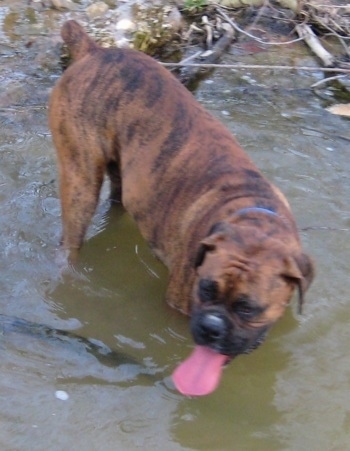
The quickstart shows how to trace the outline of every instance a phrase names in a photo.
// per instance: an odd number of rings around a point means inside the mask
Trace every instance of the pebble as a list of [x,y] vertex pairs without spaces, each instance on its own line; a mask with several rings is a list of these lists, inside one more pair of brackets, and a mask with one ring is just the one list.
[[96,2],[88,7],[86,10],[86,12],[89,18],[92,19],[100,17],[104,15],[108,10],[109,9],[107,4],[103,2]]
[[68,393],[62,390],[57,390],[55,393],[55,397],[58,399],[65,401],[69,399],[69,397]]
[[136,27],[135,23],[128,19],[122,19],[118,21],[116,25],[116,30],[130,31],[131,32],[135,30],[136,28]]

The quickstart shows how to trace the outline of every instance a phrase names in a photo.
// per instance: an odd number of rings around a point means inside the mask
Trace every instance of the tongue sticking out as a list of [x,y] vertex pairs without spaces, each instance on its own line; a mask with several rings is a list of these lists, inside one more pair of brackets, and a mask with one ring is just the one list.
[[184,395],[189,396],[199,396],[206,395],[215,390],[219,383],[224,363],[228,360],[228,356],[220,354],[205,346],[196,346],[192,354],[182,363],[177,367],[172,376],[173,381],[178,391]]

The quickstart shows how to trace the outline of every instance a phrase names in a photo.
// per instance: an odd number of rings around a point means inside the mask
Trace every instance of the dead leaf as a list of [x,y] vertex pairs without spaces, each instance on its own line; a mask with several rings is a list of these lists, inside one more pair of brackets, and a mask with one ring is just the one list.
[[350,117],[350,104],[335,104],[325,109],[328,111],[332,113],[333,114]]
[[300,8],[298,0],[278,0],[282,7],[291,9],[292,11],[297,12],[298,12]]

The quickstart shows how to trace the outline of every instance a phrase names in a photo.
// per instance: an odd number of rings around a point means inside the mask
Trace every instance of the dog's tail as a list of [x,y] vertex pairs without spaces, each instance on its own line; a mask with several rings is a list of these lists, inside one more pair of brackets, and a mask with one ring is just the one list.
[[96,43],[90,38],[84,30],[77,22],[73,20],[69,20],[63,24],[61,31],[61,35],[68,48],[70,54],[75,61],[80,59],[89,53],[97,49],[98,47]]

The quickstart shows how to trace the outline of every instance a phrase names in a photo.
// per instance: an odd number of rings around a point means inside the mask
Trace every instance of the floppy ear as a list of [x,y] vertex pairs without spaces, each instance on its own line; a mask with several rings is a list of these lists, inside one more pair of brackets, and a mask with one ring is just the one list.
[[306,254],[303,253],[299,255],[292,257],[288,257],[286,260],[286,266],[283,275],[288,278],[294,280],[297,285],[299,294],[298,309],[298,313],[301,314],[304,301],[304,294],[308,288],[312,281],[314,277],[314,266],[313,262],[310,257]]
[[215,250],[216,247],[218,242],[224,239],[224,234],[219,232],[220,233],[215,233],[209,236],[208,236],[200,242],[200,244],[199,248],[195,257],[194,264],[195,268],[201,266],[204,260],[206,253],[206,252]]

